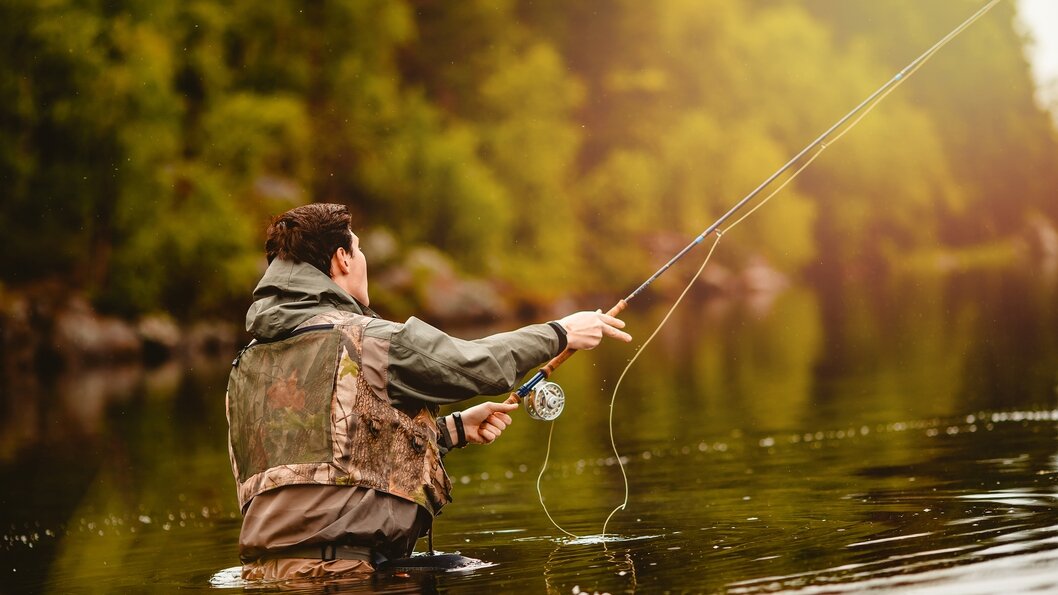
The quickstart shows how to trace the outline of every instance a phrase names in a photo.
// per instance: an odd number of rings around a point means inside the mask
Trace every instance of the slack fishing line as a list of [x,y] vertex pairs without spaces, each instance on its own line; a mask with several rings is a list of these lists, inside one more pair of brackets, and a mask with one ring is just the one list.
[[[991,0],[943,37],[841,118],[739,201],[626,297],[618,301],[606,314],[617,316],[639,295],[657,279],[708,237],[715,234],[716,238],[702,264],[652,333],[626,365],[615,385],[610,402],[609,423],[610,441],[624,481],[624,501],[610,512],[603,525],[602,535],[604,542],[608,523],[615,513],[627,507],[629,490],[628,478],[614,439],[613,426],[613,412],[617,393],[624,378],[639,356],[659,332],[704,270],[723,234],[730,231],[754,213],[788,185],[829,147],[850,131],[869,113],[940,50],[1003,0]],[[553,422],[564,410],[565,394],[557,383],[546,381],[554,371],[576,351],[568,348],[546,364],[506,400],[507,403],[523,403],[531,418]],[[564,533],[575,538],[579,537],[558,525],[547,510],[540,487],[540,482],[548,463],[554,426],[552,424],[544,462],[537,480],[537,490],[541,505],[554,526]],[[792,170],[791,174],[769,193],[723,231],[722,226],[737,214],[784,174]]]

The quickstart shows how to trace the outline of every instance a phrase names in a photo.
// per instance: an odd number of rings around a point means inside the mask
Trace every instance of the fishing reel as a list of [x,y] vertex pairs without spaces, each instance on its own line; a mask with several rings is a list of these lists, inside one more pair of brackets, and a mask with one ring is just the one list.
[[565,398],[563,389],[555,382],[544,381],[537,384],[523,399],[526,411],[531,418],[546,421],[554,420],[561,414],[564,408]]

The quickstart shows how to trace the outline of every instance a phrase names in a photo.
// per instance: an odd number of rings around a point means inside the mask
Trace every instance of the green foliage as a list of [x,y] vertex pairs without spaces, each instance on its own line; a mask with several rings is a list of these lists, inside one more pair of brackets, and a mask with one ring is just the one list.
[[[469,273],[494,278],[545,300],[573,290],[619,293],[638,283],[817,135],[970,13],[977,4],[822,0],[615,2],[602,9],[591,3],[502,0],[437,3],[380,0],[319,3],[280,2],[11,0],[0,5],[0,121],[0,178],[6,183],[0,213],[0,279],[10,287],[56,276],[67,279],[109,309],[130,314],[162,309],[184,316],[242,305],[260,269],[261,234],[269,216],[311,200],[347,203],[363,226],[391,228],[403,243],[436,245]],[[1002,4],[944,50],[766,206],[724,238],[716,259],[733,268],[760,258],[791,274],[817,263],[834,270],[861,269],[914,252],[995,243],[1020,232],[1034,213],[1058,218],[1051,191],[1058,183],[1058,143],[1047,116],[1032,103],[1032,86],[1010,5]]]

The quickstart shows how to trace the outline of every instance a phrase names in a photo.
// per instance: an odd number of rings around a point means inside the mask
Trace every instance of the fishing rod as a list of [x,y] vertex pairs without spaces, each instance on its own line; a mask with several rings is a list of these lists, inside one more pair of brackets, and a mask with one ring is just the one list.
[[[831,142],[835,142],[855,125],[893,90],[949,42],[982,17],[1002,0],[991,0],[923,53],[841,118],[739,201],[626,297],[618,301],[606,314],[616,317],[640,294],[658,278],[710,235],[715,233],[719,239],[722,234],[721,226],[752,201],[764,190],[812,151],[819,148],[815,155],[794,172],[795,177],[828,146],[827,141],[836,131],[842,130]],[[565,398],[564,392],[556,382],[545,382],[555,370],[577,351],[568,347],[544,366],[507,398],[506,403],[524,403],[530,418],[550,421],[558,417],[564,408]]]

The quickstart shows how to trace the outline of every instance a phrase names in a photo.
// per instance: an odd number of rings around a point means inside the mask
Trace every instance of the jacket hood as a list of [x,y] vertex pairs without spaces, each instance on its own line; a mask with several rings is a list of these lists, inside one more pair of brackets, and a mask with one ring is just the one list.
[[347,292],[335,284],[331,278],[309,264],[275,259],[268,267],[253,293],[254,301],[246,315],[246,330],[259,341],[275,340],[288,334],[308,319],[318,314],[335,309],[361,314],[373,315]]

